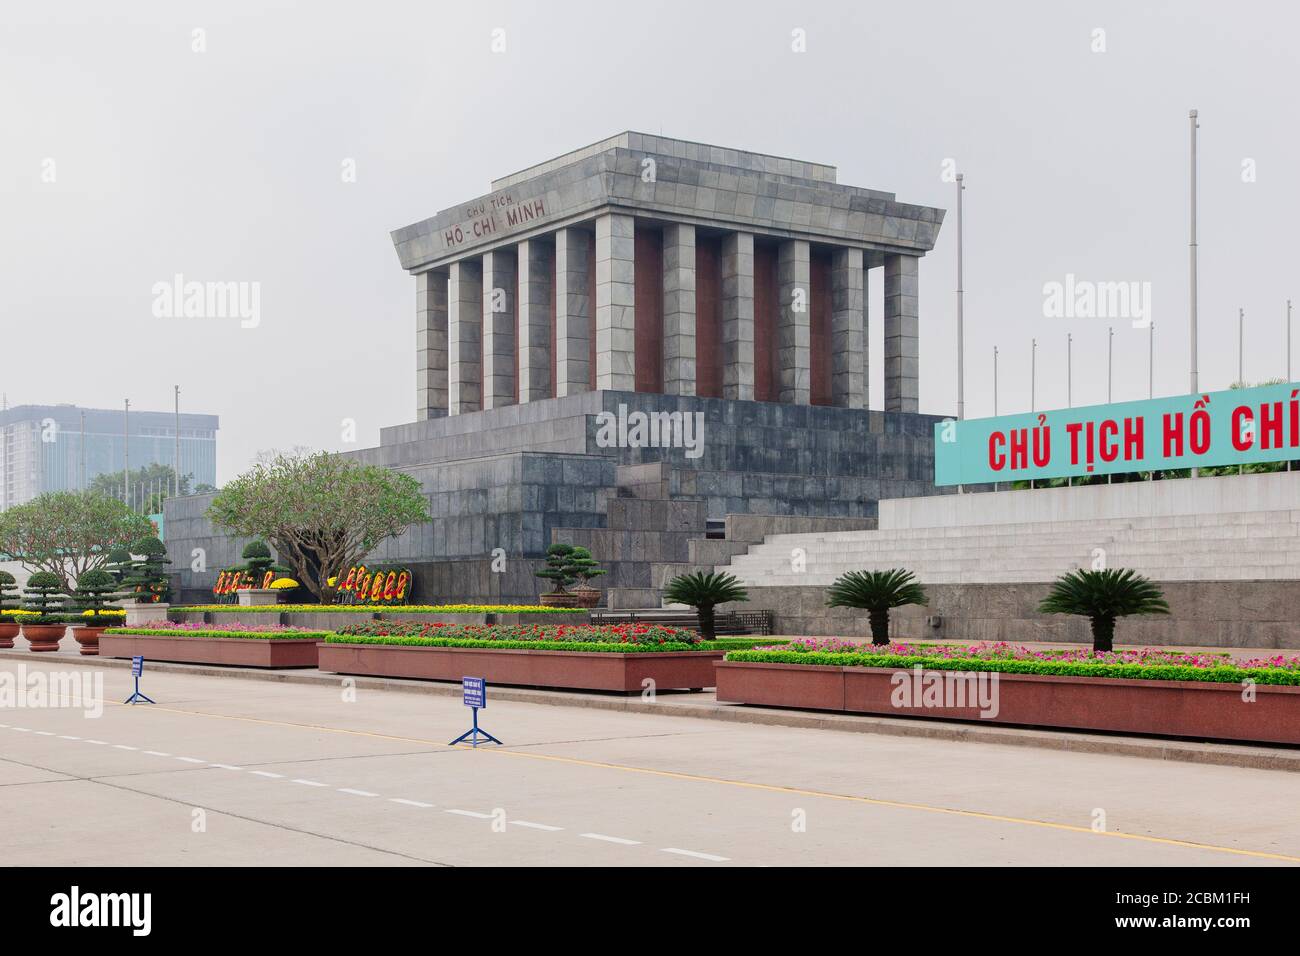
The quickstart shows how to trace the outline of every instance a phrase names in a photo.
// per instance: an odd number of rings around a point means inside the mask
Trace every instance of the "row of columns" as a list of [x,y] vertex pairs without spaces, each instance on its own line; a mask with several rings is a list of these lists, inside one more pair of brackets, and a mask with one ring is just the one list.
[[[573,227],[449,264],[446,270],[417,275],[418,408],[422,419],[482,410],[591,389],[635,391],[635,217],[611,212],[597,217],[594,232]],[[867,292],[863,250],[837,247],[832,253],[830,280],[831,401],[836,407],[865,408],[867,400]],[[663,392],[674,395],[696,394],[696,228],[690,224],[663,226]],[[742,400],[755,399],[755,235],[733,231],[721,241],[721,337],[723,398]],[[781,241],[776,258],[779,307],[775,341],[778,401],[808,405],[811,398],[811,247],[806,239]],[[884,264],[884,363],[886,411],[917,411],[918,355],[917,256],[888,254]],[[590,334],[595,326],[595,365],[592,369]]]

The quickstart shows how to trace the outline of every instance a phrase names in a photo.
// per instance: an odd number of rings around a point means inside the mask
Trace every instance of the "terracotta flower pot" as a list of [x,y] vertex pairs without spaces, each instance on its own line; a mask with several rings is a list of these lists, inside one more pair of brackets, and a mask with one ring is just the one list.
[[67,626],[63,624],[31,624],[23,623],[22,628],[22,635],[29,643],[29,650],[33,652],[52,652],[58,650],[60,641],[63,636]]
[[553,592],[540,595],[539,600],[541,606],[546,607],[574,608],[580,606],[578,602],[579,600],[576,594],[568,592]]
[[21,625],[14,623],[0,623],[0,649],[10,649],[14,647],[14,640],[19,634],[21,629]]
[[80,655],[85,656],[99,656],[99,640],[100,636],[106,628],[102,626],[79,625],[71,628],[74,638],[80,646]]
[[587,587],[578,587],[572,592],[577,599],[577,606],[581,608],[595,608],[599,603],[602,593],[599,589]]

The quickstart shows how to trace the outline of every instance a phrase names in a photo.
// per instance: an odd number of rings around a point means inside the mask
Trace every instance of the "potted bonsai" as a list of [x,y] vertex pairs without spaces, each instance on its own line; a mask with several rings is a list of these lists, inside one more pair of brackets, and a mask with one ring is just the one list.
[[126,625],[135,625],[146,621],[166,619],[167,602],[170,590],[165,570],[168,561],[165,545],[156,537],[147,537],[136,542],[131,548],[132,554],[141,556],[132,562],[131,569],[121,584],[127,600],[135,601],[134,607],[127,607]]
[[124,547],[117,547],[109,550],[102,568],[113,577],[115,584],[123,585],[133,568],[133,561],[130,551]]
[[75,607],[82,612],[81,623],[72,626],[72,634],[80,646],[80,655],[85,656],[96,656],[99,652],[98,638],[106,628],[120,623],[121,609],[108,603],[117,593],[118,585],[112,574],[105,570],[93,569],[83,573],[77,581],[73,597]]
[[578,601],[578,606],[584,608],[593,608],[598,605],[601,595],[601,590],[590,586],[590,581],[607,573],[593,557],[587,547],[575,546],[571,555],[571,563],[574,575],[580,583],[572,590]]
[[10,649],[14,647],[14,638],[18,636],[21,628],[12,612],[18,609],[16,595],[18,588],[14,576],[6,571],[0,571],[0,649]]
[[22,633],[29,643],[29,649],[34,652],[56,651],[66,628],[65,597],[59,578],[51,572],[40,571],[30,577],[24,590],[23,610],[31,612],[31,616],[23,618]]
[[566,586],[577,580],[577,569],[573,563],[574,545],[559,543],[550,546],[547,551],[546,567],[534,573],[537,577],[554,582],[554,591],[540,595],[539,601],[542,606],[549,607],[575,608],[579,606],[577,595],[566,591]]
[[269,547],[261,540],[253,540],[243,549],[242,556],[245,562],[241,584],[245,581],[249,582],[248,586],[240,586],[236,592],[237,604],[248,606],[256,606],[269,605],[278,603],[278,593],[271,586],[277,569],[272,558]]

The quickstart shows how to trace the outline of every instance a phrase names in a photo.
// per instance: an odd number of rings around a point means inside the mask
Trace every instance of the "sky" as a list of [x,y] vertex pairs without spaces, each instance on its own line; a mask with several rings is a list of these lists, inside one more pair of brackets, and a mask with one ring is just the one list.
[[[388,232],[485,193],[490,180],[628,129],[835,164],[841,181],[950,210],[936,246],[920,265],[920,410],[945,415],[956,411],[956,170],[964,173],[965,414],[993,413],[993,347],[999,348],[999,412],[1029,409],[1031,339],[1038,338],[1036,404],[1041,409],[1106,401],[1108,328],[1114,327],[1114,401],[1147,397],[1148,335],[1131,317],[1050,316],[1044,286],[1067,279],[1131,283],[1149,291],[1157,395],[1189,391],[1189,109],[1199,110],[1200,389],[1223,389],[1238,378],[1238,309],[1245,309],[1244,379],[1252,382],[1286,375],[1286,299],[1300,299],[1297,271],[1296,83],[1292,39],[1300,28],[1300,7],[1273,3],[809,2],[367,2],[4,2],[0,9],[0,388],[7,402],[169,410],[178,383],[184,411],[219,414],[218,482],[240,474],[261,451],[302,446],[339,450],[377,445],[380,428],[415,418],[414,280],[400,268]],[[157,287],[175,278],[258,284],[258,319],[186,317],[159,305]],[[872,405],[881,407],[880,321],[873,321]],[[1067,399],[1066,335],[1073,335],[1073,392]],[[869,299],[873,320],[881,317],[879,280]]]

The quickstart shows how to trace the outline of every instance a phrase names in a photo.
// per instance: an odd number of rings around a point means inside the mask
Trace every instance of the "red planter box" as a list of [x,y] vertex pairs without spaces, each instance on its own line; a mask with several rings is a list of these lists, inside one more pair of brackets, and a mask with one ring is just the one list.
[[[717,664],[717,700],[723,702],[882,715],[983,721],[1001,724],[1300,745],[1300,686],[1255,685],[1253,702],[1244,701],[1242,685],[1191,681],[1165,681],[998,673],[994,708],[981,707],[971,693],[960,707],[951,693],[939,705],[923,706],[915,693],[906,701],[896,674],[913,683],[913,672],[890,668],[868,668],[725,661]],[[930,670],[923,674],[946,675],[953,671]],[[905,700],[896,706],[896,696]]]
[[345,674],[452,681],[460,681],[463,676],[478,676],[494,684],[628,692],[642,692],[644,680],[651,679],[658,690],[677,688],[700,689],[714,685],[714,665],[722,660],[723,651],[623,653],[619,652],[588,652],[330,643],[318,644],[320,670]]
[[99,656],[125,658],[141,655],[149,661],[165,661],[189,663],[275,668],[317,667],[317,638],[297,639],[260,639],[238,638],[182,637],[143,635],[115,635],[109,630],[99,637]]

